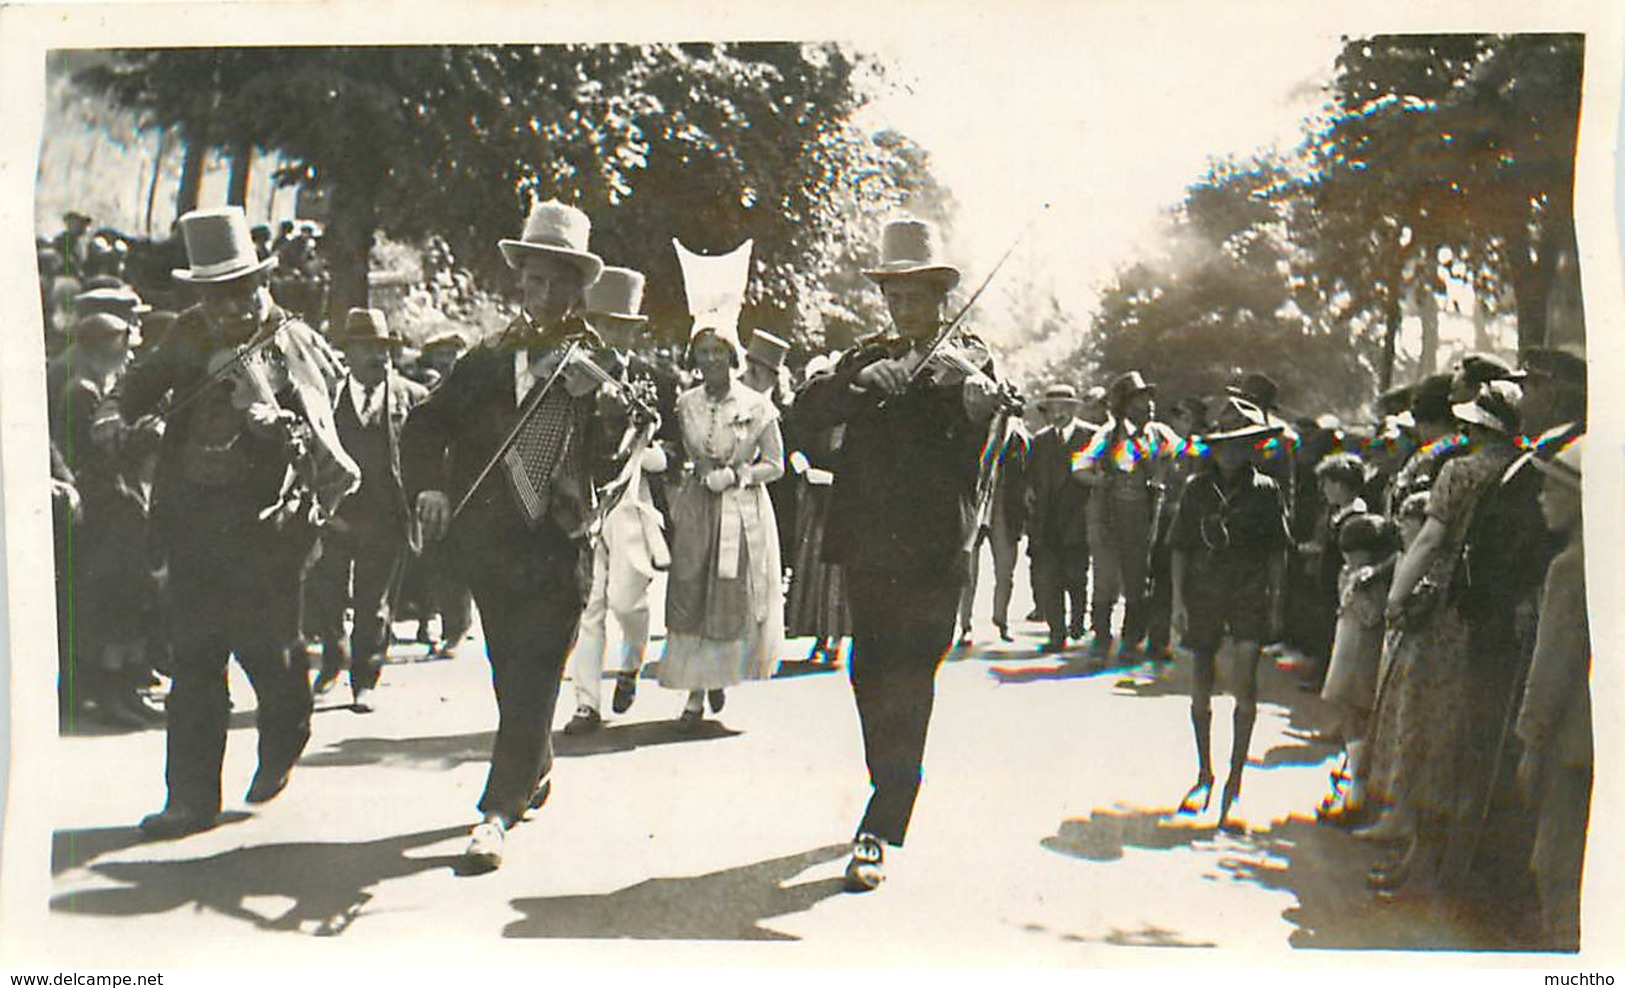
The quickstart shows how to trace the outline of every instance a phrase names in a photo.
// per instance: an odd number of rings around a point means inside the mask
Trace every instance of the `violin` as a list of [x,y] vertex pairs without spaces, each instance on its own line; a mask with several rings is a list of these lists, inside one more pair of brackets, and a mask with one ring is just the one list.
[[962,338],[954,341],[946,341],[927,349],[916,348],[898,358],[909,371],[911,382],[939,387],[954,387],[973,380],[991,385],[998,403],[998,408],[1019,414],[1023,408],[1022,397],[1010,383],[993,379],[982,370],[992,359],[990,350],[983,341],[973,338]]
[[287,367],[265,346],[239,345],[219,349],[209,357],[206,366],[206,379],[229,389],[232,407],[244,411],[255,404],[277,405],[276,395],[288,385]]

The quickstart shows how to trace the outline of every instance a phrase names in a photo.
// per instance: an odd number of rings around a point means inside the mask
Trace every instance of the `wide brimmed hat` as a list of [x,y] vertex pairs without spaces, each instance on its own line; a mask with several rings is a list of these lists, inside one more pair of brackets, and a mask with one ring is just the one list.
[[557,257],[575,266],[581,273],[584,288],[598,278],[604,267],[602,260],[587,249],[591,231],[591,221],[583,211],[555,200],[534,204],[529,214],[520,239],[504,239],[499,242],[499,247],[509,268],[519,269],[526,257],[540,255]]
[[102,287],[83,292],[73,298],[74,310],[81,315],[102,312],[120,316],[143,315],[152,312],[152,306],[146,304],[134,290],[126,286],[116,287]]
[[936,228],[927,221],[909,218],[890,220],[883,229],[881,240],[881,262],[877,268],[864,271],[865,276],[880,285],[890,280],[909,277],[924,279],[939,283],[945,292],[960,283],[960,271],[955,267],[940,261],[941,250]]
[[1062,382],[1049,385],[1042,397],[1037,400],[1036,405],[1040,408],[1062,403],[1077,404],[1080,399],[1073,385]]
[[1255,441],[1279,433],[1283,427],[1269,422],[1263,409],[1251,401],[1233,395],[1226,398],[1218,413],[1212,430],[1199,436],[1200,441],[1208,445],[1224,442],[1243,441]]
[[175,280],[188,284],[220,284],[273,269],[278,262],[274,255],[261,260],[253,244],[246,216],[240,206],[193,210],[179,219],[190,269],[174,269],[171,273]]
[[1526,374],[1515,369],[1505,361],[1491,354],[1483,353],[1469,353],[1461,358],[1452,375],[1451,401],[1458,403],[1472,401],[1482,385],[1492,381],[1521,382]]
[[1578,489],[1582,481],[1582,457],[1585,436],[1582,434],[1565,443],[1553,456],[1532,455],[1531,461],[1535,467],[1545,474]]
[[1522,391],[1518,384],[1509,380],[1492,380],[1481,385],[1476,395],[1470,400],[1452,405],[1451,410],[1455,418],[1466,423],[1478,425],[1510,436],[1517,433],[1520,423],[1520,405],[1522,398]]
[[373,343],[396,348],[403,347],[407,341],[390,333],[385,314],[377,308],[352,308],[347,311],[342,329],[334,338],[333,342],[341,347],[365,343]]
[[790,348],[789,343],[770,333],[758,329],[753,332],[746,346],[745,353],[746,359],[769,370],[776,371],[782,366]]
[[585,291],[583,314],[595,318],[605,318],[624,323],[641,325],[647,323],[648,317],[639,313],[644,293],[645,276],[636,270],[620,267],[605,266],[597,278]]
[[427,339],[422,346],[422,351],[426,352],[436,349],[455,349],[459,351],[466,350],[469,344],[466,338],[454,330],[448,330],[436,334]]
[[1266,374],[1259,372],[1245,372],[1237,375],[1225,389],[1228,395],[1244,399],[1266,411],[1276,408],[1279,391],[1279,385]]
[[1129,399],[1138,394],[1155,392],[1156,386],[1148,382],[1138,370],[1131,370],[1114,379],[1107,391],[1108,406],[1115,412],[1121,412]]

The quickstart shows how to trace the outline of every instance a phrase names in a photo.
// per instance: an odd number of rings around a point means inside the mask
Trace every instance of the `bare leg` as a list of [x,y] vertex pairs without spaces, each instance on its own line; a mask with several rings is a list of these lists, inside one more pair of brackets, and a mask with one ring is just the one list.
[[1189,814],[1201,812],[1208,804],[1214,779],[1211,752],[1211,700],[1215,676],[1216,653],[1210,649],[1195,651],[1193,659],[1193,680],[1191,710],[1191,718],[1198,760],[1198,774],[1196,782],[1181,802],[1179,812]]

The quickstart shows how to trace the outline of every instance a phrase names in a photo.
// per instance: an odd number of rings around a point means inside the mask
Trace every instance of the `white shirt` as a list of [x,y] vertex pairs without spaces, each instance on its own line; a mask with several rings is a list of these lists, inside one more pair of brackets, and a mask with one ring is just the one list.
[[369,391],[357,380],[352,375],[348,380],[348,389],[352,404],[358,419],[363,425],[370,425],[374,423],[382,409],[386,381],[381,381]]

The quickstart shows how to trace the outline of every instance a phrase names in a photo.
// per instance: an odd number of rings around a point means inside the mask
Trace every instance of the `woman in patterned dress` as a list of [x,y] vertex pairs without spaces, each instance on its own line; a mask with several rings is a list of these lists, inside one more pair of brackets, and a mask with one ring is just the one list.
[[689,694],[678,723],[687,731],[701,724],[707,699],[714,714],[723,708],[726,686],[772,676],[784,635],[784,609],[777,524],[765,485],[783,474],[783,445],[774,402],[736,380],[741,360],[737,343],[708,327],[696,333],[690,343],[689,360],[702,382],[677,398],[684,467],[671,496],[672,554],[666,611],[668,636],[659,671],[660,685]]

